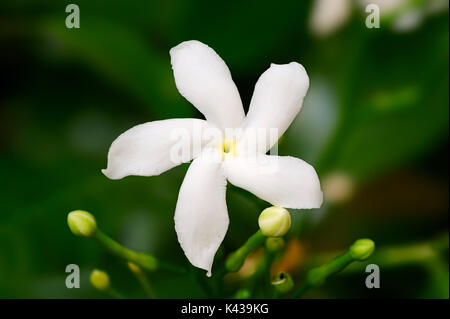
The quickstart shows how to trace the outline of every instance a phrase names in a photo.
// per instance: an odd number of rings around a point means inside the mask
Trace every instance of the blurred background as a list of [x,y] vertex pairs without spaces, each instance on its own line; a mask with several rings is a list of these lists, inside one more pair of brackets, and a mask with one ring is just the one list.
[[[189,267],[176,238],[173,218],[178,191],[189,164],[185,164],[156,177],[130,177],[117,181],[108,180],[100,171],[106,164],[108,147],[119,134],[137,124],[161,119],[203,116],[176,91],[168,50],[182,41],[196,39],[208,44],[227,62],[247,110],[257,78],[273,63],[297,61],[305,66],[311,83],[302,111],[279,142],[279,153],[304,159],[315,167],[320,177],[326,201],[320,210],[291,210],[293,225],[286,238],[286,247],[271,271],[288,270],[300,284],[306,270],[344,252],[356,238],[372,238],[376,244],[376,252],[367,262],[359,263],[328,280],[324,286],[310,291],[305,297],[325,298],[448,298],[449,288],[448,244],[449,40],[448,1],[381,1],[347,0],[216,3],[209,1],[77,1],[80,11],[80,29],[68,29],[65,25],[67,3],[60,1],[2,0],[0,6],[0,62],[3,81],[0,98],[0,172],[3,183],[0,192],[0,298],[100,298],[107,297],[90,286],[88,277],[92,269],[99,268],[108,272],[114,287],[128,297],[144,297],[142,289],[123,261],[111,256],[95,241],[74,236],[66,225],[67,212],[81,208],[92,213],[103,231],[132,249],[151,253],[166,260]],[[230,227],[216,259],[217,264],[223,263],[223,256],[239,247],[258,228],[257,217],[269,204],[229,184],[227,193]],[[187,276],[161,272],[147,275],[157,296],[162,298],[209,297],[205,275],[191,269]],[[267,278],[254,275],[260,252],[256,252],[247,260],[245,271],[226,277],[224,297],[232,296],[238,288],[249,288],[255,297],[267,296],[259,284]],[[381,271],[381,288],[369,290],[364,285],[366,263],[376,263]],[[81,268],[81,289],[67,289],[65,267],[73,262]],[[380,28],[366,28],[366,3],[377,3],[380,8]]]

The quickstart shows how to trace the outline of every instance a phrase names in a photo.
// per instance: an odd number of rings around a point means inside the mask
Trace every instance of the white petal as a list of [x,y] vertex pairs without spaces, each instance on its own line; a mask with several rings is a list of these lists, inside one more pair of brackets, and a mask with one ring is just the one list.
[[[263,73],[257,81],[247,116],[244,123],[244,129],[248,132],[253,132],[257,130],[266,132],[265,136],[268,137],[264,141],[264,152],[272,147],[286,130],[300,110],[302,105],[303,99],[309,87],[309,78],[303,66],[295,62],[282,65],[271,64],[270,68]],[[275,128],[275,134],[272,133]]]
[[243,121],[245,116],[238,90],[232,79],[230,72],[226,64],[214,50],[208,46],[198,41],[194,40],[183,42],[170,50],[171,61],[176,85],[180,93],[201,112],[203,113],[207,120],[222,128],[230,128],[239,126]]
[[200,153],[203,142],[201,138],[203,132],[214,129],[203,120],[195,119],[171,119],[151,122],[135,126],[122,134],[112,143],[108,153],[108,162],[107,169],[101,170],[109,179],[119,179],[130,175],[149,176],[158,175],[184,162],[189,162],[195,155]]
[[260,156],[247,158],[243,157],[227,158],[224,163],[224,173],[230,183],[247,190],[257,196],[273,205],[288,208],[304,209],[315,208],[319,208],[322,203],[322,193],[318,177],[313,167],[304,161],[290,156],[278,156],[258,155]]
[[178,198],[175,215],[175,227],[179,242],[186,256],[193,265],[208,271],[207,275],[211,276],[211,269],[215,254],[225,236],[229,222],[225,198],[226,188],[226,180],[221,171],[221,163],[207,155],[203,155],[194,160],[189,168],[181,187]]

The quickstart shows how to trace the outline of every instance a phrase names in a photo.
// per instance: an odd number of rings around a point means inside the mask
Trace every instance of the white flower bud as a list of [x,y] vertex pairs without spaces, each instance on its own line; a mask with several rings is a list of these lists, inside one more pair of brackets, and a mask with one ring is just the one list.
[[280,237],[286,234],[289,229],[291,225],[291,220],[289,212],[284,208],[276,206],[273,206],[264,210],[263,210],[258,219],[259,226],[262,232],[265,236],[272,237]]

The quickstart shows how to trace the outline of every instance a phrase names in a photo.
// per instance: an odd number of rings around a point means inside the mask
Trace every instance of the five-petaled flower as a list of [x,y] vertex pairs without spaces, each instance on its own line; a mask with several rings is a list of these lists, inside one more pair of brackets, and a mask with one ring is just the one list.
[[[314,168],[302,160],[288,156],[265,155],[288,127],[300,110],[309,85],[309,79],[303,66],[295,62],[282,65],[272,64],[257,81],[247,115],[245,115],[240,97],[227,66],[214,50],[199,41],[186,41],[171,49],[170,54],[176,85],[180,93],[206,117],[206,121],[198,119],[173,119],[151,122],[133,127],[121,135],[112,143],[108,155],[108,167],[102,172],[111,179],[119,179],[130,175],[149,176],[158,175],[181,163],[173,160],[171,149],[178,142],[170,138],[172,132],[180,128],[189,133],[189,138],[181,140],[189,150],[194,144],[194,126],[205,130],[213,128],[223,132],[235,127],[242,133],[224,137],[221,142],[201,143],[201,153],[190,152],[192,161],[180,189],[175,212],[175,227],[179,243],[190,262],[195,266],[207,270],[210,277],[214,256],[225,236],[229,222],[225,196],[227,180],[234,185],[245,189],[273,205],[289,208],[303,209],[318,208],[322,203],[322,193],[319,180]],[[274,130],[276,134],[264,139],[252,139],[255,130]],[[265,164],[277,169],[264,169]],[[252,142],[259,145],[248,147]]]

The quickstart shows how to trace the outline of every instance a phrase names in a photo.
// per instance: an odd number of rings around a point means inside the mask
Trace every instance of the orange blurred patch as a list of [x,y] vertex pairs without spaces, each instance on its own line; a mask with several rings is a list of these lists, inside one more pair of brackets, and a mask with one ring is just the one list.
[[227,274],[224,279],[227,281],[238,281],[236,280],[247,278],[253,275],[256,271],[258,267],[258,266],[263,259],[264,253],[264,248],[261,248],[257,250],[248,255],[244,263],[238,272],[232,273]]
[[271,275],[273,276],[280,271],[284,271],[293,274],[298,272],[304,263],[307,249],[305,244],[296,238],[291,238],[287,243],[285,251],[281,258],[273,263],[271,269]]

